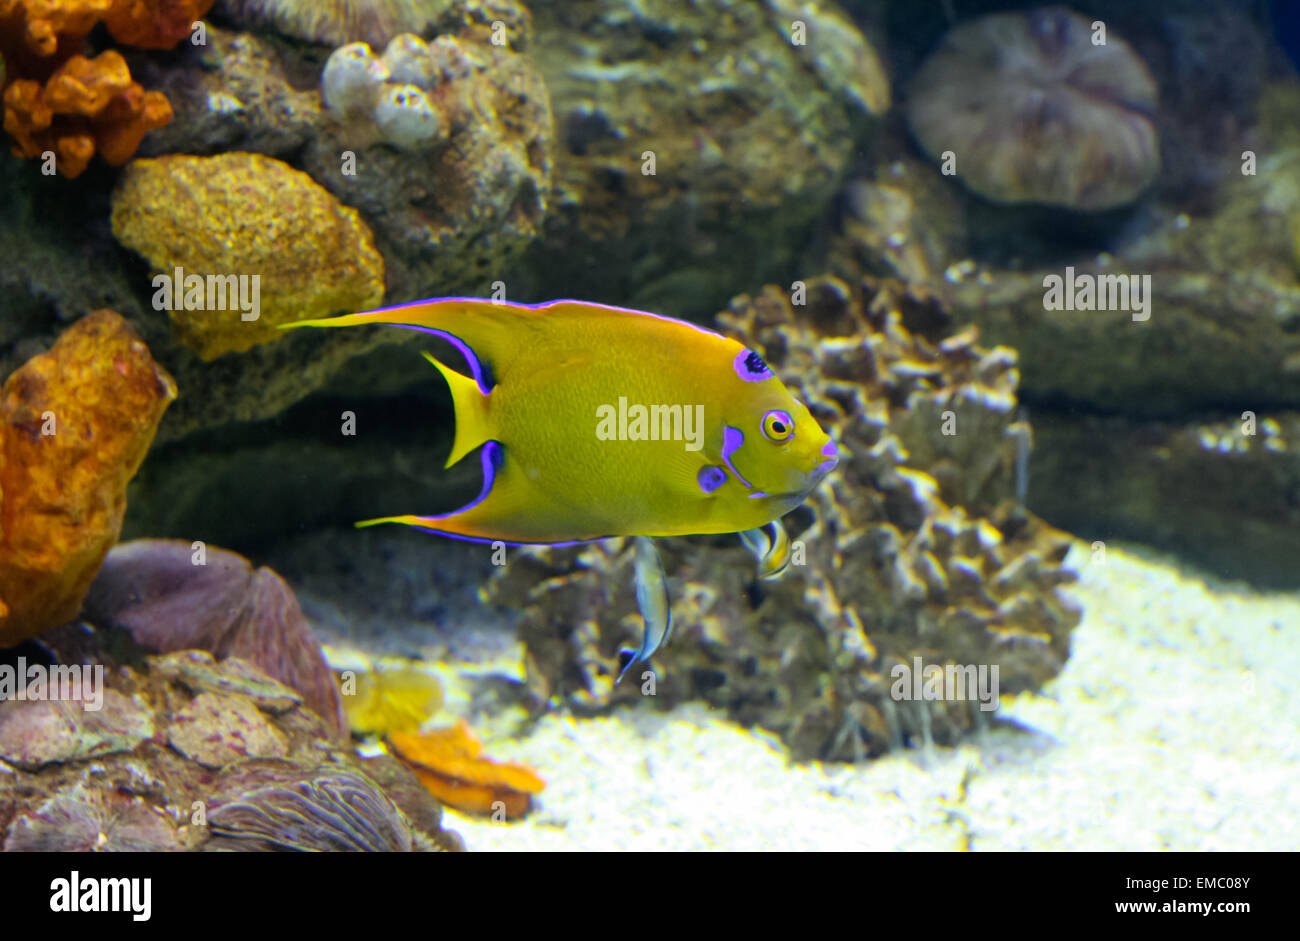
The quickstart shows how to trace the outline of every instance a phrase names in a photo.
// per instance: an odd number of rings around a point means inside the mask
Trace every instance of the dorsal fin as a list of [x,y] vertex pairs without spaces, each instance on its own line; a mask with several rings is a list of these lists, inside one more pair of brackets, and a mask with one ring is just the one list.
[[548,315],[547,308],[557,304],[531,306],[471,298],[443,298],[325,319],[299,321],[280,325],[284,329],[303,327],[341,327],[365,325],[389,325],[413,329],[439,336],[452,344],[467,360],[474,380],[484,394],[489,392],[497,376],[519,355],[531,347],[524,335],[532,318],[540,320]]

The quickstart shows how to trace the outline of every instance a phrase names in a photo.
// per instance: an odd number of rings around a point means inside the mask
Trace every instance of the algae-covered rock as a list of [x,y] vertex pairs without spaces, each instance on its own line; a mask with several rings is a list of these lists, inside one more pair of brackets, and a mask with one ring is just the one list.
[[1300,412],[1255,412],[1247,410],[1229,418],[1219,413],[1172,420],[1136,421],[1113,415],[1058,415],[1037,430],[1029,496],[1036,510],[1087,541],[1135,540],[1173,551],[1221,576],[1292,590],[1300,581]]
[[214,768],[221,768],[240,758],[258,758],[283,757],[287,752],[287,741],[258,711],[254,703],[246,698],[203,692],[175,713],[168,734],[168,742],[181,754],[200,764]]
[[47,764],[81,760],[132,750],[155,735],[153,716],[148,710],[115,690],[103,690],[102,700],[97,704],[91,701],[88,690],[83,690],[84,701],[36,700],[25,702],[10,700],[0,702],[0,759],[27,770],[36,770]]
[[[1082,404],[1089,409],[1125,413],[1135,418],[1169,418],[1223,407],[1228,402],[1255,409],[1300,406],[1300,337],[1294,327],[1300,317],[1300,285],[1268,277],[1263,250],[1257,267],[1242,271],[1170,269],[1153,265],[1153,259],[1134,261],[1121,257],[1031,272],[983,271],[979,278],[937,288],[954,314],[977,324],[987,339],[1014,346],[1021,354],[1026,392],[1042,402]],[[1121,279],[1131,298],[1126,307],[1106,301],[1107,310],[1052,309],[1045,307],[1045,279],[1054,278],[1077,285],[1104,277]]]
[[231,32],[208,23],[204,47],[186,51],[186,55],[142,62],[139,67],[143,80],[165,92],[174,110],[173,122],[145,138],[138,155],[148,157],[171,153],[205,155],[234,151],[252,152],[290,160],[323,121],[321,102],[313,87],[302,88],[293,77],[318,66],[309,61],[295,59],[291,49],[278,48],[272,40],[252,33]]
[[343,206],[306,175],[277,160],[255,154],[233,153],[210,157],[169,156],[134,161],[127,169],[114,194],[112,216],[114,236],[124,245],[143,255],[159,275],[153,282],[155,308],[167,307],[179,337],[205,360],[280,338],[275,324],[376,307],[383,298],[383,265],[367,226],[352,209]]
[[49,352],[32,358],[6,380],[0,405],[0,496],[4,510],[0,523],[0,646],[8,646],[74,618],[103,558],[118,537],[126,507],[126,485],[139,468],[165,409],[177,394],[175,383],[123,319],[113,311],[97,310],[66,330]]
[[852,153],[891,98],[884,70],[866,38],[829,3],[646,0],[633,6],[614,0],[577,0],[534,8],[535,54],[550,90],[558,140],[556,163],[556,215],[529,266],[543,296],[569,296],[582,283],[586,297],[677,313],[707,313],[736,289],[788,264],[805,230],[828,204]]
[[184,848],[173,825],[164,820],[141,798],[124,796],[77,781],[59,790],[43,803],[14,823],[2,848],[7,852],[160,852],[178,851]]
[[[807,282],[807,307],[795,307],[774,287],[755,298],[741,296],[720,318],[724,328],[763,356],[848,455],[801,509],[786,519],[795,540],[793,563],[780,582],[756,584],[752,556],[726,538],[661,540],[674,608],[674,640],[654,656],[654,702],[701,698],[729,709],[739,720],[779,732],[797,757],[855,758],[910,741],[951,740],[990,714],[971,700],[895,701],[890,690],[897,665],[997,665],[1001,693],[1036,688],[1061,671],[1080,612],[1059,587],[1075,577],[1063,564],[1069,542],[1008,498],[1028,429],[1015,419],[1016,359],[1009,349],[980,349],[971,330],[950,334],[946,314],[935,299],[869,280],[854,290],[831,278]],[[630,547],[614,540],[585,547],[517,551],[491,587],[492,600],[522,606],[529,686],[541,703],[558,699],[589,710],[641,698],[637,677],[615,687],[620,648],[635,640],[641,628],[635,605]]]
[[187,649],[151,658],[150,662],[151,670],[162,676],[176,680],[194,692],[234,692],[249,697],[262,709],[275,713],[285,712],[303,702],[303,697],[289,687],[282,684],[246,661],[235,657],[226,657],[219,668],[211,653],[201,650]]

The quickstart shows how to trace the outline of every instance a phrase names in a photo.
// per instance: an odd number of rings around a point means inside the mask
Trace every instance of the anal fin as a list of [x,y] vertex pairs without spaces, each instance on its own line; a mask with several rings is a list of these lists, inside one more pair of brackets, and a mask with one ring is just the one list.
[[470,503],[449,513],[429,516],[407,515],[378,518],[356,523],[359,528],[388,522],[408,525],[433,534],[482,543],[503,542],[510,545],[555,544],[604,538],[609,534],[597,533],[574,539],[567,507],[554,505],[539,492],[518,463],[509,459],[503,446],[497,440],[488,440],[481,450],[483,482],[479,495]]

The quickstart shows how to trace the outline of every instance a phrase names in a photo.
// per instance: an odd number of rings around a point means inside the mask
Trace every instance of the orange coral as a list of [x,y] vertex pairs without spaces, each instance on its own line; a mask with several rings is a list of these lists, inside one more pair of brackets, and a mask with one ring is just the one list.
[[215,0],[115,0],[104,19],[112,38],[122,43],[144,49],[169,49],[189,35],[194,22],[208,12]]
[[14,154],[34,158],[53,151],[58,171],[68,177],[80,176],[96,151],[112,166],[127,162],[148,131],[168,124],[173,116],[171,106],[161,92],[147,92],[131,79],[126,61],[112,49],[92,58],[81,55],[86,35],[101,19],[118,42],[150,49],[169,48],[188,36],[195,20],[207,12],[214,0],[0,0],[0,52],[5,64],[3,96],[5,130],[15,139]]
[[81,40],[110,9],[116,0],[0,0],[0,34],[20,40],[32,54],[43,57],[53,56],[59,49],[62,37],[70,37],[76,45],[72,52],[79,51]]
[[540,793],[545,783],[530,767],[517,763],[497,762],[482,756],[482,744],[470,731],[467,723],[462,719],[454,726],[425,734],[392,732],[389,741],[396,755],[410,766],[428,790],[444,804],[463,811],[489,814],[502,807],[507,818],[518,818],[528,810],[532,794]]
[[156,362],[125,320],[113,311],[100,309],[68,328],[49,352],[30,359],[6,380],[0,400],[0,647],[9,646],[76,617],[91,582],[110,547],[117,541],[125,510],[127,485],[142,461],[165,409],[177,394],[173,380]]
[[74,55],[53,73],[44,87],[32,79],[17,79],[4,92],[4,128],[15,140],[15,155],[38,158],[48,150],[57,154],[56,166],[66,177],[75,177],[84,171],[92,154],[97,151],[111,165],[121,165],[134,153],[145,133],[170,122],[174,113],[164,94],[146,91],[131,79],[126,62],[116,50],[107,50],[94,59]]

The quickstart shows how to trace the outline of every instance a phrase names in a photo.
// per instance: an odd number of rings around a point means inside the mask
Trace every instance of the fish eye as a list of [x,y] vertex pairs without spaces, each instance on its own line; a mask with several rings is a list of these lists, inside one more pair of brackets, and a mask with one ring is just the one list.
[[769,439],[776,442],[783,442],[789,440],[794,434],[794,421],[787,412],[780,410],[773,410],[766,413],[763,417],[761,425],[763,434]]

